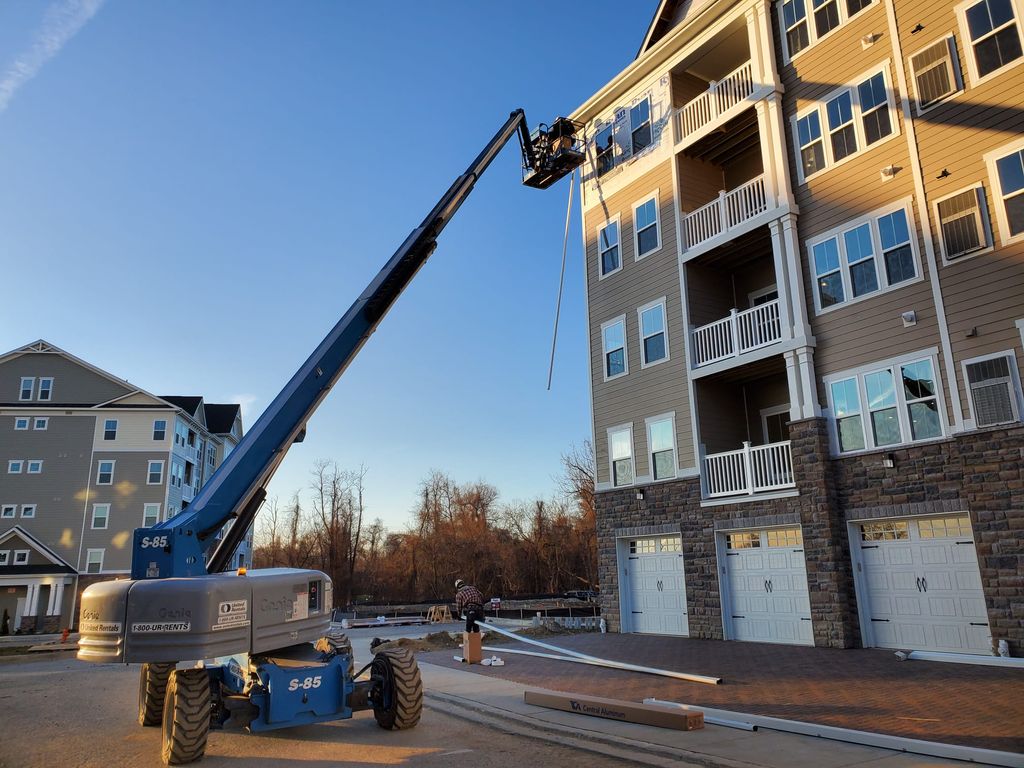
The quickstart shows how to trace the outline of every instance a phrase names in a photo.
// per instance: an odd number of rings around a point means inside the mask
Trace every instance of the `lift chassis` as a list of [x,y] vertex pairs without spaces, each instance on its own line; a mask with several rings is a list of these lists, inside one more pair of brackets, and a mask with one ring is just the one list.
[[243,727],[254,732],[352,717],[355,711],[372,709],[380,727],[401,730],[417,725],[422,707],[422,684],[414,656],[401,649],[376,653],[371,663],[356,673],[351,645],[343,635],[331,633],[332,583],[322,571],[281,568],[224,573],[265,497],[267,485],[292,443],[302,441],[308,420],[436,246],[438,236],[472,190],[479,177],[512,136],[518,134],[523,158],[523,184],[543,190],[584,162],[579,125],[562,117],[529,133],[522,109],[514,111],[469,167],[454,183],[280,392],[198,494],[177,517],[134,532],[131,579],[97,583],[85,589],[81,600],[79,658],[86,661],[140,663],[138,723],[162,728],[162,756],[165,764],[185,764],[203,756],[210,728]]

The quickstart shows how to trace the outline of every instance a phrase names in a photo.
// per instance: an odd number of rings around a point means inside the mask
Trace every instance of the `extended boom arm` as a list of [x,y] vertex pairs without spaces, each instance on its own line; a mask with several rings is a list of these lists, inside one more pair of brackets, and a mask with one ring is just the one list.
[[[266,486],[292,444],[302,438],[307,421],[376,328],[382,318],[434,250],[438,236],[472,190],[477,180],[502,148],[518,132],[522,146],[526,184],[544,189],[583,162],[572,123],[560,117],[553,126],[530,137],[523,110],[515,110],[467,169],[455,181],[418,227],[414,229],[362,294],[298,370],[182,513],[153,527],[135,530],[132,570],[132,579],[196,576],[223,570],[266,496]],[[234,523],[206,562],[205,554],[216,541],[216,534],[233,518]]]

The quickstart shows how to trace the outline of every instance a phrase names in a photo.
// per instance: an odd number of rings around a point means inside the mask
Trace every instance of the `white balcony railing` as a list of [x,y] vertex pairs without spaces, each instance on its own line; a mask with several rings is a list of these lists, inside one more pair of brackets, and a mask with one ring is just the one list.
[[704,456],[703,471],[705,494],[707,498],[748,495],[791,488],[795,487],[790,441],[785,441],[755,447],[744,441],[744,447],[738,450]]
[[755,91],[751,61],[748,61],[719,81],[712,81],[706,91],[674,112],[675,137],[677,142],[715,122],[736,106],[748,98]]
[[767,210],[767,198],[764,174],[730,191],[720,191],[718,198],[692,212],[684,214],[683,229],[687,248],[691,248],[729,230],[733,229]]
[[779,303],[776,299],[743,311],[731,310],[729,317],[693,329],[693,366],[698,367],[741,355],[747,352],[779,342],[782,338]]

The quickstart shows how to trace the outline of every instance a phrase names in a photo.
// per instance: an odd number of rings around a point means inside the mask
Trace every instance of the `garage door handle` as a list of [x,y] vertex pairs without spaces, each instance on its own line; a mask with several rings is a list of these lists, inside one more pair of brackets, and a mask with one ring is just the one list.
[[922,577],[921,580],[925,592],[927,592],[928,591],[927,582],[926,578]]
[[921,581],[922,581],[921,577],[917,577],[916,582],[918,591],[921,592],[922,590],[922,586]]

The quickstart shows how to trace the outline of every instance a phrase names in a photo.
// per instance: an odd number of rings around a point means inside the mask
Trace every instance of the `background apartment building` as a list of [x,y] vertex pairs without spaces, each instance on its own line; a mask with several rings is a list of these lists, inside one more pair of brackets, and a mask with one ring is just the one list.
[[[77,596],[91,582],[126,576],[130,572],[133,530],[165,520],[183,510],[243,435],[239,404],[206,404],[201,397],[154,396],[41,340],[0,356],[0,611],[7,611],[11,629],[54,631],[75,624]],[[235,556],[247,563],[252,541],[248,541]]]
[[661,2],[636,60],[574,113],[586,127],[589,157],[582,182],[602,602],[614,630],[840,647],[865,646],[985,653],[1000,639],[1024,654],[1024,434],[1019,369],[1024,359],[1024,9],[1018,0],[965,0],[959,4],[904,0],[769,0],[671,2]]

